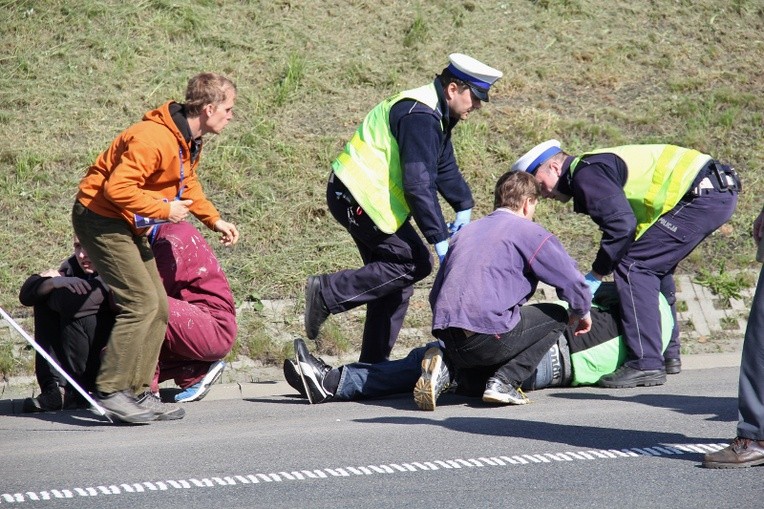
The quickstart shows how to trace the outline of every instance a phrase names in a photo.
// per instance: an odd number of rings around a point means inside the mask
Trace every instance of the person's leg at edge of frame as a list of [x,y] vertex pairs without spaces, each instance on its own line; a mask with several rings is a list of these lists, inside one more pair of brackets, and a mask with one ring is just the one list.
[[741,368],[739,379],[739,422],[737,427],[738,435],[747,438],[755,440],[764,440],[764,268],[760,274],[744,339]]
[[760,273],[749,316],[744,339],[739,377],[738,400],[738,420],[735,437],[730,445],[718,451],[706,454],[703,460],[703,466],[707,468],[742,468],[764,464],[764,266]]

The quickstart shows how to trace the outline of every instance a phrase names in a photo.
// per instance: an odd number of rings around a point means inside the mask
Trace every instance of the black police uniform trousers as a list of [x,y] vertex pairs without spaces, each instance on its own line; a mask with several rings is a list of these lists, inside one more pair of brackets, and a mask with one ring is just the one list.
[[[689,191],[681,201],[646,230],[644,234],[632,244],[628,251],[615,268],[613,275],[620,301],[620,308],[625,342],[628,348],[627,366],[641,370],[655,370],[664,369],[664,358],[679,358],[678,324],[676,318],[674,272],[678,263],[690,254],[700,242],[729,220],[736,207],[738,197],[739,181],[733,169],[712,161],[700,171],[693,186],[708,177],[714,187],[700,191],[698,196]],[[659,307],[659,292],[663,293],[671,307],[674,323],[671,342],[664,353],[662,349],[661,318]],[[728,180],[734,180],[736,184],[731,184]]]
[[327,204],[332,215],[350,234],[356,244],[364,265],[357,269],[350,269],[320,276],[321,294],[330,312],[336,314],[365,304],[367,308],[359,362],[375,363],[387,360],[402,326],[413,290],[413,284],[429,275],[433,267],[433,261],[429,249],[408,220],[393,235],[382,232],[352,198],[347,189],[332,173],[327,186]]

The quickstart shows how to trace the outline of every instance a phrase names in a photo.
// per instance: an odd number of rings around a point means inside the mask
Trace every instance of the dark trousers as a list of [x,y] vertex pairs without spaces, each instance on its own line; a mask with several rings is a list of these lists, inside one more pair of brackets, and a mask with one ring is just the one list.
[[678,263],[692,252],[698,244],[730,218],[736,207],[738,195],[736,191],[721,191],[713,189],[706,194],[681,200],[675,207],[665,214],[636,241],[632,245],[616,267],[613,276],[619,295],[624,338],[628,351],[627,365],[635,369],[646,370],[662,369],[664,364],[662,349],[661,320],[658,302],[658,293],[663,293],[671,306],[675,327],[672,336],[672,341],[665,353],[666,358],[679,358],[678,327],[676,317],[673,274]]
[[520,307],[521,321],[511,330],[505,333],[493,335],[485,334],[475,334],[467,337],[463,330],[454,328],[438,331],[437,336],[443,341],[449,359],[458,370],[469,369],[492,368],[494,376],[503,382],[517,387],[531,375],[567,325],[568,319],[567,310],[556,304],[542,303]]
[[764,267],[759,277],[748,320],[743,346],[739,380],[739,392],[738,399],[739,421],[737,427],[737,435],[741,437],[756,440],[764,440]]
[[329,181],[327,188],[327,205],[334,218],[348,231],[355,242],[364,264],[361,268],[345,270],[320,276],[322,297],[333,315],[365,304],[367,309],[359,362],[374,363],[387,360],[401,328],[413,290],[413,284],[431,274],[433,263],[429,249],[409,222],[404,223],[393,235],[382,232],[359,206],[336,194],[348,192],[338,179],[334,178]]
[[[100,352],[105,345],[114,321],[113,314],[104,312],[77,318],[70,316],[65,316],[51,309],[46,304],[34,305],[35,340],[59,365],[67,373],[85,390],[92,391],[95,387],[95,381],[100,364]],[[66,379],[51,367],[38,352],[35,357],[35,372],[38,383],[42,391],[56,385],[63,387],[67,385]]]

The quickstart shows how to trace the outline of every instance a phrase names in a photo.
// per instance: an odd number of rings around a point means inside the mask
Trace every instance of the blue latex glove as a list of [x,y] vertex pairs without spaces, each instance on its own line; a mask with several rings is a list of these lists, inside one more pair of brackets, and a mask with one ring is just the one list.
[[462,227],[470,222],[471,218],[471,209],[467,209],[462,211],[457,212],[455,218],[454,222],[447,224],[450,236],[452,236],[459,231]]
[[435,244],[435,250],[439,258],[440,263],[442,264],[448,250],[448,240],[444,240]]
[[601,284],[601,280],[598,279],[590,272],[585,275],[585,280],[589,286],[589,287],[593,297],[594,295]]

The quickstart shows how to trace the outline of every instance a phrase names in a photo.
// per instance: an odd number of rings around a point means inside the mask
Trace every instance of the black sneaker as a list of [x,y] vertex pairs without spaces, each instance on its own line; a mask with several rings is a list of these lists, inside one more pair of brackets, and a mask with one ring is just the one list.
[[300,397],[307,398],[303,382],[296,363],[292,359],[284,359],[283,367],[284,377],[287,383],[300,394]]
[[65,392],[64,388],[57,385],[53,385],[48,387],[40,393],[37,397],[25,399],[22,404],[22,413],[31,413],[53,411],[58,411],[64,409],[64,398]]
[[320,328],[330,314],[330,312],[320,292],[321,288],[320,279],[318,276],[309,276],[307,280],[305,295],[305,306],[304,323],[306,332],[308,339],[315,340],[318,335]]
[[96,402],[105,410],[108,416],[123,422],[132,423],[140,423],[152,421],[157,418],[157,414],[151,410],[139,405],[132,391],[126,390],[107,394],[96,392],[95,397]]
[[138,398],[137,403],[139,406],[152,412],[156,415],[156,420],[161,421],[182,419],[185,415],[185,410],[179,406],[163,403],[159,397],[149,391],[148,391]]
[[439,347],[430,347],[425,353],[421,365],[421,376],[417,381],[413,392],[415,403],[422,410],[434,411],[436,407],[436,401],[440,394],[449,388],[451,381],[451,376],[448,368],[444,360],[443,353]]
[[327,374],[332,368],[321,360],[311,355],[304,341],[297,337],[294,341],[294,346],[297,367],[300,374],[306,395],[310,403],[313,404],[325,402],[333,397],[333,393],[326,389],[324,385],[324,381]]
[[485,390],[482,397],[482,401],[489,403],[521,405],[527,404],[530,401],[520,388],[516,388],[509,384],[502,381],[495,377],[491,377],[487,381]]

